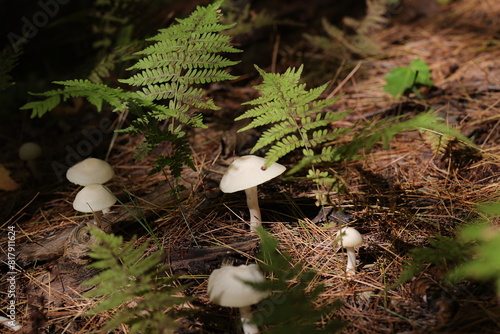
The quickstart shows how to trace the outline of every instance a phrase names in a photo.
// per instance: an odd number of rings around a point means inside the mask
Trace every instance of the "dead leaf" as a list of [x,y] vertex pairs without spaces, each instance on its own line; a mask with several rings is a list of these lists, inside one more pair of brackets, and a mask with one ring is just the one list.
[[12,191],[17,189],[20,185],[14,181],[10,176],[10,171],[1,165],[0,166],[0,190],[8,191]]

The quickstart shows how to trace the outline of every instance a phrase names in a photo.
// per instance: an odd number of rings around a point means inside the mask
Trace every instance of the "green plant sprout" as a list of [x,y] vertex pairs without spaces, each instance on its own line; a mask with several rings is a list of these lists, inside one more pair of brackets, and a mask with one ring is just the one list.
[[144,253],[149,244],[145,243],[134,249],[136,238],[124,243],[122,237],[111,234],[107,234],[95,228],[89,228],[98,242],[89,255],[96,261],[87,266],[102,271],[89,280],[83,283],[84,286],[90,286],[95,288],[84,294],[85,297],[99,297],[100,299],[97,305],[88,312],[89,316],[107,311],[113,313],[111,320],[101,329],[101,333],[106,333],[124,324],[129,327],[128,333],[172,333],[177,326],[175,322],[174,307],[187,302],[190,298],[177,296],[185,287],[173,285],[174,278],[165,276],[166,270],[160,263],[162,262],[162,252],[158,251],[145,258]]
[[397,67],[393,69],[386,75],[385,79],[387,83],[384,87],[384,91],[390,94],[394,97],[398,99],[403,95],[410,91],[420,98],[423,99],[417,87],[424,86],[432,86],[435,84],[432,80],[430,68],[422,59],[415,59],[406,67]]

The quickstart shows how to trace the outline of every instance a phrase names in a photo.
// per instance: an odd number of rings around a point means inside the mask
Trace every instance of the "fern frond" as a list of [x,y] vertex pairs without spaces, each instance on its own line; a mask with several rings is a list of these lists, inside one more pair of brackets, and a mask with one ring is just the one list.
[[153,69],[148,68],[142,71],[127,79],[121,80],[121,82],[129,84],[135,86],[142,86],[154,84],[159,83],[169,82],[175,78],[173,77],[177,77],[180,75],[172,72],[174,71],[167,66],[159,68],[151,68]]
[[[147,86],[142,89],[143,96],[153,99],[175,98],[179,94],[184,94],[183,101],[193,100],[198,101],[200,97],[198,94],[189,99],[189,94],[199,92],[195,90],[189,90],[191,85],[236,79],[222,68],[237,64],[218,53],[225,52],[241,52],[230,44],[230,37],[220,34],[224,30],[229,28],[233,25],[224,25],[219,22],[221,16],[218,9],[223,1],[218,1],[206,7],[198,7],[187,19],[178,19],[176,24],[166,29],[162,29],[159,34],[149,39],[150,41],[157,42],[137,53],[145,56],[129,69],[140,71],[130,78],[122,81],[133,86]],[[168,93],[158,94],[152,93],[166,89]]]
[[243,8],[240,2],[236,1],[225,1],[222,8],[225,9],[226,14],[224,17],[224,22],[232,22],[237,24],[223,33],[232,36],[240,35],[256,31],[258,29],[263,27],[287,22],[281,21],[277,19],[275,14],[267,12],[265,9],[258,12],[250,9],[250,5],[248,2]]
[[386,127],[379,132],[380,137],[385,147],[386,147],[396,133],[415,130],[424,131],[432,131],[441,136],[450,136],[456,138],[469,145],[474,146],[474,145],[469,139],[453,128],[448,126],[441,117],[440,118],[434,110],[430,110],[426,112],[421,113],[406,121],[392,124]]
[[387,11],[387,0],[367,0],[366,3],[367,7],[366,14],[363,19],[359,21],[350,17],[345,17],[343,20],[346,25],[356,31],[357,35],[360,39],[365,38],[371,33],[380,30],[387,25],[389,20],[386,15]]
[[[145,136],[147,143],[139,147],[139,153],[135,156],[143,156],[168,139],[171,143],[173,149],[168,160],[161,156],[156,162],[168,163],[170,168],[175,170],[174,177],[180,177],[179,163],[192,166],[192,157],[186,153],[185,140],[185,128],[191,126],[204,127],[200,115],[194,114],[193,108],[208,109],[215,110],[219,109],[212,100],[207,98],[203,89],[197,85],[221,81],[237,78],[224,69],[238,63],[219,54],[242,52],[230,44],[231,37],[220,33],[234,25],[221,24],[221,14],[219,8],[224,1],[220,0],[207,6],[198,6],[192,14],[186,18],[177,20],[177,23],[165,29],[161,29],[157,35],[148,39],[152,44],[133,55],[140,58],[129,70],[136,72],[128,78],[120,81],[134,87],[134,91],[125,91],[120,88],[113,88],[86,80],[79,80],[59,82],[64,88],[34,95],[45,96],[45,100],[27,103],[21,109],[33,109],[32,117],[41,116],[68,98],[76,96],[84,96],[101,111],[104,103],[111,105],[115,111],[129,110],[139,117],[124,132],[141,133]],[[102,72],[109,68],[105,66]]]
[[270,161],[274,162],[297,148],[305,146],[304,140],[295,135],[289,135],[289,136],[282,138],[273,145],[265,155],[266,161]]
[[282,138],[286,135],[297,131],[296,124],[291,122],[288,120],[284,120],[283,122],[276,124],[267,130],[263,132],[254,147],[255,150],[258,150],[262,148],[267,146],[276,141],[276,138]]
[[194,68],[190,68],[180,79],[179,82],[186,85],[195,84],[203,84],[212,82],[232,80],[237,77],[231,75],[225,71],[212,68],[208,69],[204,69],[200,71]]
[[116,61],[115,56],[115,54],[109,54],[100,59],[100,60],[92,70],[89,76],[89,80],[92,82],[102,82],[102,78],[109,77],[110,74],[113,69],[114,71]]
[[431,148],[434,154],[444,154],[449,143],[451,141],[455,138],[449,135],[444,134],[434,131],[421,129],[420,131],[422,134],[425,141]]
[[14,69],[18,62],[18,58],[20,57],[21,53],[12,53],[8,48],[4,48],[0,53],[0,91],[4,90],[13,85],[12,78],[10,72]]
[[[147,69],[160,68],[174,64],[184,64],[186,68],[223,68],[235,65],[239,61],[231,61],[220,55],[216,54],[189,54],[185,55],[174,53],[167,57],[162,54],[155,53],[141,59],[133,66],[128,69]],[[172,49],[176,50],[177,48]]]
[[282,74],[267,73],[256,66],[263,78],[263,83],[254,87],[260,91],[261,96],[244,104],[256,105],[234,120],[252,118],[251,122],[238,131],[243,131],[262,126],[271,126],[261,136],[253,148],[252,152],[266,147],[271,146],[266,154],[266,164],[271,164],[290,152],[298,148],[313,148],[324,142],[336,139],[340,133],[331,129],[330,124],[346,116],[350,111],[338,113],[324,110],[337,101],[339,97],[327,99],[318,99],[326,89],[327,84],[306,91],[305,84],[300,83],[300,77],[303,69],[302,65],[299,69],[289,68]]
[[405,115],[394,117],[384,120],[376,120],[357,130],[354,137],[349,142],[333,147],[325,147],[320,154],[305,158],[289,172],[296,172],[300,168],[306,166],[309,162],[350,160],[358,157],[360,152],[368,152],[378,143],[382,143],[383,147],[387,148],[390,142],[396,134],[411,131],[418,131],[426,133],[423,139],[428,140],[427,135],[432,134],[432,141],[429,142],[435,153],[439,153],[436,149],[443,149],[448,142],[453,139],[457,139],[472,147],[476,147],[470,140],[455,129],[447,125],[441,117],[439,117],[435,111],[429,110],[406,120],[401,120]]
[[[311,137],[312,138],[308,139],[309,147],[315,147],[322,143],[330,141],[332,141],[338,138],[339,132],[331,131],[332,130],[325,129],[321,129],[313,132]],[[345,131],[340,131],[340,132],[344,132]],[[340,129],[343,130],[345,129]]]
[[[31,117],[42,117],[44,114],[53,109],[61,103],[61,96],[60,98],[61,93],[54,91],[44,93],[44,95],[40,94],[35,95],[42,96],[50,96],[43,100],[39,101],[35,101],[29,102],[19,108],[22,110],[32,110]],[[49,93],[53,93],[53,95],[47,94]]]
[[[218,9],[223,1],[218,1],[213,4],[203,7],[198,7],[189,17],[179,20],[169,28],[160,30],[158,34],[149,39],[153,44],[136,54],[143,56],[129,70],[139,71],[129,78],[120,81],[139,88],[135,93],[142,99],[153,101],[168,101],[168,110],[175,111],[175,116],[162,120],[169,125],[163,132],[156,129],[160,126],[161,113],[153,113],[153,117],[143,116],[146,122],[135,122],[128,130],[132,132],[142,131],[149,143],[141,146],[141,156],[150,151],[162,142],[161,135],[170,140],[175,154],[168,157],[160,156],[156,162],[153,170],[157,170],[161,164],[167,164],[178,178],[181,170],[177,161],[182,158],[183,163],[193,167],[192,158],[188,151],[181,126],[194,126],[203,127],[201,116],[193,114],[190,107],[215,110],[219,109],[212,100],[206,98],[203,89],[194,85],[230,80],[236,78],[224,69],[237,63],[219,54],[223,52],[235,53],[241,51],[230,45],[230,37],[220,34],[224,30],[233,26],[220,24],[221,15]],[[172,136],[178,134],[177,138]]]
[[[350,112],[348,111],[344,112],[327,112],[324,114],[317,113],[315,119],[311,117],[305,117],[301,119],[302,128],[305,130],[311,130],[320,127],[326,126],[345,117]],[[338,98],[334,99],[328,100],[328,104],[336,102]],[[311,109],[316,110],[317,108]]]
[[160,265],[162,258],[161,252],[154,253],[147,257],[143,256],[148,244],[134,248],[135,239],[123,243],[123,237],[105,233],[95,229],[90,229],[100,243],[93,248],[89,256],[97,260],[88,266],[102,270],[101,272],[82,284],[88,286],[94,286],[94,289],[86,293],[85,297],[101,297],[99,303],[87,313],[92,314],[114,311],[113,318],[100,330],[104,332],[112,330],[123,324],[129,325],[130,333],[148,332],[153,333],[159,333],[168,328],[173,331],[176,326],[173,318],[164,312],[171,310],[173,306],[185,303],[189,298],[176,296],[184,287],[174,287],[171,283],[172,279],[164,276],[165,268]]
[[72,97],[85,97],[89,102],[95,106],[98,111],[101,111],[104,103],[106,103],[114,107],[114,111],[124,111],[127,107],[127,101],[132,97],[131,93],[123,91],[121,88],[112,88],[100,83],[95,83],[88,80],[80,80],[57,81],[54,83],[64,86],[63,88],[42,93],[32,93],[32,95],[48,97],[44,100],[28,102],[19,109],[24,110],[32,110],[32,117],[40,117],[61,103]]
[[269,108],[269,104],[265,105],[261,105],[249,111],[256,110],[255,116],[249,113],[245,113],[245,114],[239,117],[235,118],[235,121],[250,117],[254,117],[254,119],[246,126],[240,129],[239,132],[240,132],[255,128],[262,126],[280,122],[288,119],[290,124],[296,124],[287,116],[285,108]]

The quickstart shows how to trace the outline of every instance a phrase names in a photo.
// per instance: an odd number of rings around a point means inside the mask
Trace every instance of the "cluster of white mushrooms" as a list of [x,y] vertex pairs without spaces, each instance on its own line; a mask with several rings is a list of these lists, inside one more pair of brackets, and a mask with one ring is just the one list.
[[116,203],[116,197],[103,184],[109,181],[114,175],[114,170],[106,161],[94,158],[88,158],[67,169],[66,178],[73,183],[84,187],[79,191],[75,197],[73,204],[74,209],[80,212],[88,213],[92,212],[94,215],[94,222],[102,226],[101,218],[103,213],[109,212],[109,208]]
[[[74,209],[80,212],[87,213],[93,212],[94,216],[94,222],[101,226],[101,221],[102,213],[108,212],[110,207],[116,203],[116,198],[103,184],[109,181],[115,174],[113,169],[106,161],[95,158],[88,158],[79,162],[67,170],[66,177],[72,183],[83,186],[83,187],[77,194],[73,203]],[[36,164],[36,160],[42,155],[42,149],[40,145],[34,142],[26,142],[21,145],[18,152],[20,159],[24,161],[31,173],[37,180],[41,180],[42,176]]]
[[[250,283],[257,283],[264,282],[265,278],[258,268],[256,264],[237,266],[224,266],[212,272],[208,280],[208,294],[210,301],[221,306],[239,308],[241,316],[242,327],[245,334],[259,334],[258,326],[252,320],[251,306],[261,301],[269,295],[270,291],[262,291],[254,289]],[[252,232],[256,231],[257,227],[261,226],[262,220],[258,200],[257,186],[285,172],[285,167],[277,163],[273,163],[268,168],[264,168],[265,159],[252,155],[247,155],[234,160],[221,179],[220,188],[224,193],[231,193],[244,190],[246,194],[247,204],[250,214],[250,228]],[[347,258],[346,275],[353,276],[356,272],[356,262],[355,247],[362,245],[362,236],[357,230],[351,227],[343,227],[336,233],[335,240],[341,247],[346,248]]]
[[[252,320],[251,306],[261,301],[269,295],[271,291],[263,291],[255,289],[250,283],[260,283],[266,280],[256,264],[236,266],[226,265],[212,272],[208,280],[208,294],[210,301],[224,307],[235,307],[240,309],[242,327],[245,334],[259,334],[258,326]],[[101,214],[108,212],[110,207],[116,203],[116,198],[103,184],[109,181],[114,175],[114,170],[106,161],[94,158],[88,158],[67,169],[66,178],[72,183],[83,186],[74,199],[73,206],[76,211],[94,214],[94,222],[102,227]],[[227,169],[220,182],[220,189],[225,193],[232,193],[244,190],[246,194],[247,204],[250,216],[250,228],[253,233],[262,223],[261,213],[258,202],[258,195],[257,186],[280,175],[285,171],[285,167],[277,163],[273,163],[268,168],[264,167],[265,159],[254,155],[247,155],[234,160]],[[337,233],[335,239],[340,246],[346,249],[347,259],[346,274],[350,276],[355,274],[356,261],[355,248],[362,244],[362,235],[352,227],[343,227]],[[36,178],[40,180],[40,174],[36,168],[35,159],[41,155],[42,150],[38,144],[29,142],[20,147],[19,157],[26,162],[27,166]]]
[[[227,265],[213,271],[208,280],[208,294],[210,301],[221,306],[239,308],[241,316],[242,327],[245,334],[259,334],[258,326],[252,320],[251,306],[261,301],[269,295],[271,291],[263,291],[255,289],[250,283],[262,283],[266,280],[256,264],[246,265],[234,266]],[[116,203],[116,198],[103,184],[109,181],[114,175],[114,170],[106,161],[94,158],[88,158],[67,169],[66,177],[72,183],[83,186],[74,199],[73,206],[76,211],[94,214],[94,222],[102,227],[101,214],[108,212],[110,207]],[[258,202],[258,195],[257,186],[280,175],[285,171],[285,167],[275,162],[264,169],[265,159],[254,155],[247,155],[234,160],[227,169],[220,182],[220,189],[225,193],[232,193],[244,190],[246,194],[247,204],[249,211],[251,232],[255,232],[262,222],[261,214]],[[347,259],[346,274],[350,276],[354,275],[356,262],[355,247],[362,245],[362,235],[352,227],[343,227],[337,233],[335,239],[340,246],[346,249]],[[37,143],[26,143],[20,148],[19,155],[21,159],[25,161],[32,174],[39,180],[40,176],[35,164],[35,159],[41,155],[41,148]]]
[[[101,226],[101,212],[106,213],[112,205],[116,203],[116,198],[103,184],[109,181],[115,174],[113,169],[106,161],[95,158],[88,158],[67,169],[66,178],[73,183],[84,187],[77,193],[73,205],[74,209],[80,212],[87,213],[93,212],[94,216],[94,222]],[[20,159],[24,161],[28,169],[37,180],[41,180],[42,176],[36,164],[36,159],[42,155],[42,149],[40,145],[34,142],[25,142],[20,147],[18,153]]]

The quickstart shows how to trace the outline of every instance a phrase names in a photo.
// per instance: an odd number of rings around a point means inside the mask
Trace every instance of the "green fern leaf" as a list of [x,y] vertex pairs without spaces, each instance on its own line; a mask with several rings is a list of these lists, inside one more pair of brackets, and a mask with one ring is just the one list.
[[[53,109],[60,104],[61,100],[60,95],[59,94],[50,96],[44,100],[38,101],[29,102],[24,105],[19,109],[23,110],[32,110],[31,117],[42,117],[44,114]],[[36,95],[41,95],[40,93]]]
[[126,92],[119,88],[112,88],[100,83],[95,83],[88,80],[69,80],[65,81],[57,81],[53,83],[65,86],[61,89],[53,90],[32,95],[48,97],[45,100],[29,102],[20,108],[22,110],[32,110],[32,117],[40,117],[55,107],[61,102],[73,97],[84,97],[100,111],[104,102],[113,106],[115,111],[124,111],[127,107],[127,100],[131,98],[131,93]]
[[475,146],[469,139],[453,128],[449,127],[442,118],[437,116],[437,113],[433,110],[429,110],[429,111],[419,114],[412,118],[406,121],[392,124],[380,130],[380,135],[385,148],[396,133],[413,130],[426,131],[432,131],[443,136],[450,136],[458,139],[470,145]]
[[271,144],[276,141],[276,138],[282,138],[286,135],[291,133],[296,132],[296,124],[285,120],[284,121],[273,126],[267,130],[263,132],[255,145],[253,149],[255,151],[267,146]]
[[275,162],[280,158],[284,156],[297,148],[305,145],[304,141],[295,135],[292,135],[282,138],[272,146],[266,154],[266,160]]
[[349,112],[339,112],[323,111],[337,101],[339,97],[327,99],[318,99],[326,89],[327,84],[309,90],[305,90],[305,84],[299,83],[303,67],[297,69],[289,68],[282,74],[267,73],[257,67],[263,78],[263,83],[254,87],[260,91],[261,96],[244,104],[256,105],[234,120],[252,118],[251,122],[238,131],[243,131],[262,126],[270,126],[263,133],[253,148],[251,152],[270,146],[266,154],[266,165],[270,165],[285,155],[298,148],[313,148],[324,142],[336,139],[340,133],[330,128],[331,124],[346,116]]
[[[350,112],[348,111],[345,112],[336,112],[338,113],[328,112],[324,114],[319,114],[321,113],[316,114],[316,118],[314,120],[310,117],[304,118],[301,121],[303,130],[311,130],[317,128],[326,126],[345,117]],[[328,102],[335,103],[339,99],[337,98]]]
[[[231,37],[220,34],[221,31],[232,27],[219,23],[220,17],[218,9],[222,1],[218,1],[206,7],[198,7],[187,19],[179,19],[177,24],[169,28],[161,30],[159,34],[149,39],[155,43],[136,54],[145,56],[129,69],[140,71],[132,77],[121,81],[134,86],[148,86],[142,89],[143,95],[153,99],[171,98],[179,94],[184,95],[183,101],[190,100],[189,95],[197,90],[189,90],[190,85],[229,80],[236,78],[220,68],[233,65],[237,63],[217,54],[223,52],[241,52],[229,44]],[[152,94],[152,92],[164,90],[167,86],[168,94]],[[199,95],[194,95],[191,100],[199,100]],[[154,88],[153,84],[164,84]]]
[[174,287],[171,283],[172,279],[164,276],[165,268],[160,265],[162,258],[161,252],[154,253],[147,257],[143,257],[148,244],[134,248],[135,239],[124,243],[121,236],[109,235],[95,229],[90,229],[100,243],[92,249],[90,256],[96,260],[88,267],[101,269],[101,272],[82,284],[95,287],[84,295],[88,297],[101,297],[99,303],[87,313],[94,314],[113,311],[114,315],[110,321],[102,328],[102,332],[110,331],[124,324],[129,326],[131,333],[147,332],[154,333],[159,333],[168,328],[173,331],[176,326],[173,318],[164,313],[174,306],[184,303],[189,299],[182,297],[175,297],[184,287]]

